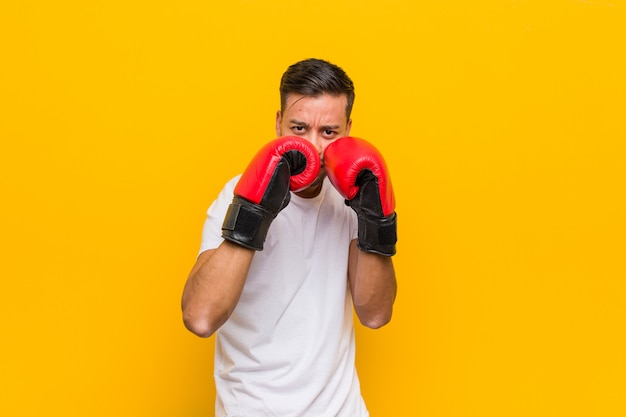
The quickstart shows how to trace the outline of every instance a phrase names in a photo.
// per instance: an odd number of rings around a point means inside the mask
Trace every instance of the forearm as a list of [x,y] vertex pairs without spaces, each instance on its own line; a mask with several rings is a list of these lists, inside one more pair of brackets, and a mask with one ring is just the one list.
[[361,324],[371,328],[378,328],[383,326],[391,320],[392,312],[397,290],[397,285],[392,257],[361,251],[353,244],[351,248],[352,256],[352,261],[350,277],[350,285],[354,307]]
[[254,251],[232,243],[225,240],[217,249],[205,252],[201,254],[189,275],[183,291],[182,301],[183,319],[186,327],[195,334],[201,337],[209,337],[226,321],[238,303],[254,253]]

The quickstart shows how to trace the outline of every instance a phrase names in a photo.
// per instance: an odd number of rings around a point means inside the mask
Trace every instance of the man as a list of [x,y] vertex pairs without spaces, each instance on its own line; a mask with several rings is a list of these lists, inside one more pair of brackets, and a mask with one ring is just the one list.
[[280,86],[281,108],[276,117],[276,139],[262,148],[243,174],[230,180],[208,210],[199,256],[185,284],[182,301],[184,323],[190,331],[202,337],[216,336],[215,358],[216,416],[337,416],[368,417],[354,363],[355,353],[353,307],[362,325],[377,329],[390,321],[396,293],[396,280],[391,256],[395,254],[396,228],[393,194],[382,156],[366,141],[349,137],[354,91],[353,83],[341,68],[324,60],[308,59],[292,65],[283,75]]

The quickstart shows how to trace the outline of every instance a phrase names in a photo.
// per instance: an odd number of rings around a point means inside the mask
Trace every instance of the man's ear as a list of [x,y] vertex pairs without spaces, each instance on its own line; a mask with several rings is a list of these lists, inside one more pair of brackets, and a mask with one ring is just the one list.
[[276,136],[278,137],[282,136],[281,132],[281,128],[282,116],[280,109],[276,114],[276,124],[275,129],[276,127]]
[[351,128],[352,123],[352,119],[349,119],[347,123],[346,132],[346,136],[349,136]]

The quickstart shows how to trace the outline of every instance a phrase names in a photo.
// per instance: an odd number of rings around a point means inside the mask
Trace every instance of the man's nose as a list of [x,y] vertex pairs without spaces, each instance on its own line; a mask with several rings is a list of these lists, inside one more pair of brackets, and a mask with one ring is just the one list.
[[317,150],[320,155],[323,153],[323,142],[322,138],[318,135],[314,134],[309,137],[309,140]]

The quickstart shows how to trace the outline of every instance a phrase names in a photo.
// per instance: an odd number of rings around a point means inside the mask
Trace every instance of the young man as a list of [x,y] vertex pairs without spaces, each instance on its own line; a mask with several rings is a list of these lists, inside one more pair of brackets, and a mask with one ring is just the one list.
[[382,156],[367,142],[349,137],[354,91],[353,83],[341,68],[324,60],[308,59],[292,65],[283,75],[280,86],[281,108],[276,117],[276,139],[262,148],[243,174],[230,180],[208,210],[200,252],[185,285],[182,301],[184,323],[190,331],[202,337],[216,336],[215,358],[216,416],[301,416],[368,417],[355,367],[354,310],[363,326],[379,328],[390,320],[396,293],[396,280],[391,256],[395,254],[396,220],[394,197]]

